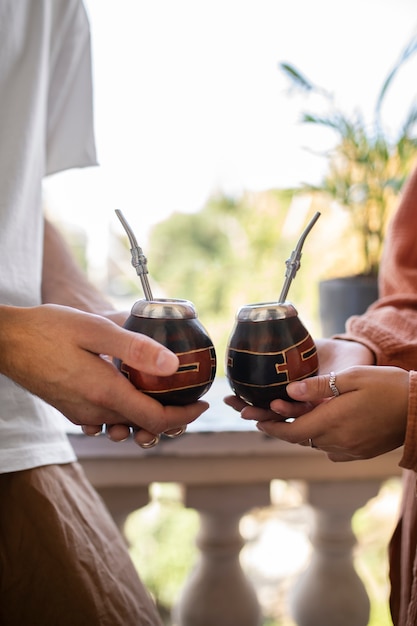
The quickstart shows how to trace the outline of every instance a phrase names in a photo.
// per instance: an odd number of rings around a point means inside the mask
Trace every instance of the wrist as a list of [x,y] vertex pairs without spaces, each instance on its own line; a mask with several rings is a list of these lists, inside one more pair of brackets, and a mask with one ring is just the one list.
[[21,334],[21,319],[26,309],[25,307],[20,307],[9,305],[0,305],[0,373],[8,375],[11,361],[10,356],[12,350],[16,349],[16,342]]
[[335,341],[341,341],[346,342],[351,353],[351,355],[355,355],[358,363],[364,365],[377,365],[377,360],[375,352],[365,343],[356,339],[353,340],[348,338],[340,337],[335,337]]

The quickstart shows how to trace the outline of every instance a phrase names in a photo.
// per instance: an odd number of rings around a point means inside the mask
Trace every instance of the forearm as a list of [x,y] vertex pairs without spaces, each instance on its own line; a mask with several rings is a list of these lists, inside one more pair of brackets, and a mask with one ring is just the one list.
[[91,284],[73,256],[66,242],[55,226],[45,219],[44,246],[44,251],[42,281],[42,302],[65,305],[82,310],[111,317],[115,312],[114,306],[106,299],[102,293]]
[[[21,318],[20,313],[29,310],[27,308],[4,305],[0,305],[0,373],[14,379],[13,372],[13,362],[12,355],[15,348],[16,341],[18,337],[23,335],[23,330],[22,323],[25,324],[24,320]],[[31,358],[32,354],[27,357]]]

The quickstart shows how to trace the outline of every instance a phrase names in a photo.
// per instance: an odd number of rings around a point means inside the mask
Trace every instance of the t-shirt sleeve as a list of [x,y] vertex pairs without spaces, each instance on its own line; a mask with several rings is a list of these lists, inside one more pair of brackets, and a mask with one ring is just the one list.
[[81,0],[68,0],[68,2],[56,4],[57,12],[52,16],[53,22],[51,30],[49,83],[47,114],[46,158],[45,175],[75,167],[83,167],[97,164],[94,130],[93,109],[93,96],[90,29],[87,14]]

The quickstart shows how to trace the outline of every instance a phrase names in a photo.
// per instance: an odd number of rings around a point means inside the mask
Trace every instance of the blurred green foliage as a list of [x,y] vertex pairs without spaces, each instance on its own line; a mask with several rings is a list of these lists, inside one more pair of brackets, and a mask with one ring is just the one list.
[[[152,282],[157,282],[159,291],[166,297],[184,298],[192,301],[196,307],[199,318],[208,331],[216,347],[218,357],[219,375],[223,374],[223,356],[238,308],[249,303],[274,301],[278,299],[284,281],[286,268],[285,261],[289,257],[310,217],[311,210],[298,215],[297,208],[291,209],[294,192],[290,190],[271,190],[265,192],[247,193],[236,199],[222,194],[213,196],[199,212],[192,214],[174,213],[164,221],[154,226],[149,238],[148,255]],[[312,258],[306,242],[302,262],[302,267],[290,290],[289,299],[298,307],[308,303],[307,309],[312,310],[313,299],[311,273],[305,271],[308,266],[312,267]],[[288,224],[294,220],[300,228],[290,228]]]
[[151,502],[145,507],[130,515],[126,524],[125,533],[131,547],[130,553],[135,566],[155,600],[162,615],[169,613],[172,606],[178,598],[182,585],[189,574],[197,557],[197,550],[195,544],[195,539],[199,524],[198,513],[194,510],[185,508],[182,503],[179,485],[165,484],[163,485],[154,485],[154,493]]
[[358,541],[358,548],[356,552],[355,566],[364,583],[371,601],[371,613],[368,626],[390,626],[392,622],[390,615],[388,600],[390,591],[388,552],[388,544],[394,530],[397,518],[396,513],[398,509],[401,490],[401,478],[392,478],[383,484],[377,497],[372,499],[362,508],[355,513],[352,524],[355,535]]
[[309,79],[292,64],[281,63],[280,67],[289,80],[292,89],[305,95],[318,97],[318,102],[325,105],[324,112],[321,105],[317,110],[302,113],[302,122],[330,131],[337,139],[334,147],[325,153],[328,164],[327,172],[320,185],[305,185],[305,189],[333,199],[344,208],[350,219],[349,243],[352,248],[357,244],[361,258],[360,273],[377,275],[388,221],[398,201],[398,197],[406,179],[415,166],[417,142],[417,104],[412,89],[410,102],[404,115],[399,113],[405,97],[398,95],[397,102],[399,111],[397,128],[393,129],[384,124],[383,108],[387,98],[395,88],[397,76],[403,68],[417,54],[417,34],[414,33],[390,68],[382,83],[376,99],[372,121],[368,120],[358,107],[351,113],[347,113],[335,102],[335,95]]

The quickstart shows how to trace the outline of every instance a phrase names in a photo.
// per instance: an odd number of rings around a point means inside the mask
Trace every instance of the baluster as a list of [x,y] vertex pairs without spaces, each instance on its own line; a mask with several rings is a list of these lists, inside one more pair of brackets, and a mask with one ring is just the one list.
[[369,499],[377,494],[380,486],[380,480],[365,481],[321,482],[308,484],[308,500],[314,510],[314,520],[311,538],[313,552],[310,564],[295,585],[290,598],[291,613],[298,626],[366,626],[369,620],[370,604],[366,590],[354,567],[352,554],[356,541],[351,524],[351,519],[356,510],[362,507]]
[[149,490],[148,486],[137,486],[125,487],[117,485],[113,487],[96,487],[106,506],[123,535],[125,521],[130,513],[148,504],[149,500]]
[[239,531],[239,523],[242,515],[255,506],[266,506],[270,504],[269,482],[253,485],[188,486],[186,494],[186,505],[196,509],[200,514],[201,524],[197,544],[201,552],[200,560],[188,579],[178,603],[173,612],[173,626],[259,626],[262,622],[261,612],[255,591],[241,568],[239,554],[244,542]]

